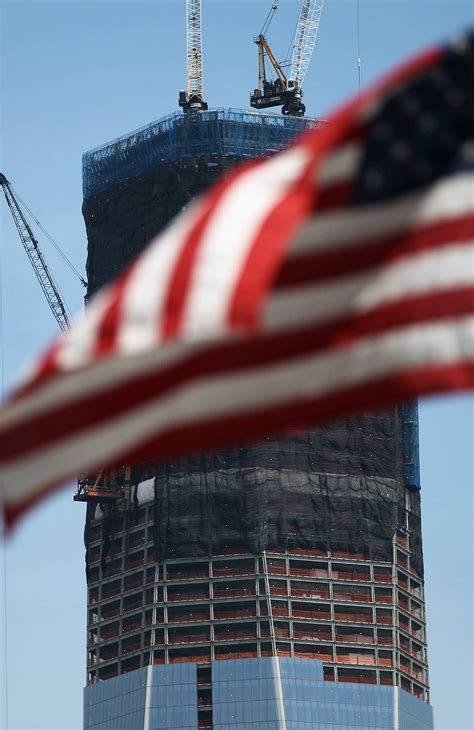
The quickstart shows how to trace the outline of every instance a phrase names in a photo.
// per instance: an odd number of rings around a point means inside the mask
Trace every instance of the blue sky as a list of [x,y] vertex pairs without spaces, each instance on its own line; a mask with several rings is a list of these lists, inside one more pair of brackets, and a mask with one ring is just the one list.
[[[176,110],[178,90],[185,85],[184,0],[111,0],[3,1],[1,50],[1,168],[39,219],[81,271],[85,270],[86,238],[82,217],[81,153]],[[81,728],[86,652],[83,508],[72,502],[73,484],[25,518],[9,541],[6,553],[6,595],[8,642],[8,728]],[[425,399],[420,406],[424,536],[429,652],[433,701],[438,729],[472,728],[471,704],[472,658],[472,568],[473,398],[465,396]],[[364,85],[420,47],[447,37],[474,21],[473,3],[463,0],[360,0],[360,45]],[[257,61],[253,37],[259,32],[271,0],[203,0],[205,91],[210,106],[247,108],[249,91],[256,85]],[[1,203],[2,236],[0,257],[3,289],[3,380],[8,391],[28,357],[39,351],[57,329],[22,249],[5,204]],[[357,0],[326,0],[316,50],[305,84],[305,101],[309,114],[326,116],[331,108],[357,89]],[[83,289],[41,235],[40,242],[71,311],[82,308]],[[282,0],[269,36],[278,57],[286,53],[298,11],[299,0]],[[0,727],[7,727],[5,662],[1,664]],[[4,615],[0,634],[4,643]]]

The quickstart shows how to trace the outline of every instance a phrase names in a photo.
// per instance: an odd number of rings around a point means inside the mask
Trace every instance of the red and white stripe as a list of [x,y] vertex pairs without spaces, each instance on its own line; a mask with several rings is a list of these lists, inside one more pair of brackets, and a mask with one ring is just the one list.
[[236,171],[188,209],[137,260],[114,285],[99,293],[83,318],[51,348],[4,410],[0,427],[0,489],[7,516],[10,521],[51,488],[72,475],[99,466],[145,458],[160,458],[192,450],[213,448],[293,426],[301,426],[434,390],[471,387],[474,382],[474,178],[468,172],[441,179],[433,186],[390,202],[352,209],[345,206],[362,149],[364,130],[385,92],[432,63],[437,53],[429,52],[366,96],[362,103],[351,103],[321,130],[311,131],[284,153]]

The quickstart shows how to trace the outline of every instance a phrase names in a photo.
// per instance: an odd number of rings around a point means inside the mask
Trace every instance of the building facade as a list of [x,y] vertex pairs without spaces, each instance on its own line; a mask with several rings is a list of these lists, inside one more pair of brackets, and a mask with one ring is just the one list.
[[[230,667],[294,667],[312,666],[320,698],[325,696],[325,682],[343,697],[343,685],[373,687],[376,697],[389,697],[401,718],[401,697],[412,696],[427,706],[429,694],[422,556],[416,405],[409,404],[382,412],[361,414],[323,428],[264,440],[232,449],[96,475],[82,481],[76,498],[87,503],[86,533],[88,596],[88,699],[100,696],[106,679],[117,687],[131,671],[135,677],[174,677],[173,672],[195,672],[197,696],[191,727],[216,728],[247,727],[221,718],[219,678]],[[88,236],[89,295],[113,277],[192,198],[238,160],[278,149],[314,120],[222,110],[170,117],[84,155],[84,214]],[[305,724],[289,713],[286,727],[345,727],[343,723]]]
[[243,659],[213,662],[207,679],[195,663],[146,667],[88,688],[85,695],[85,730],[193,730],[199,726],[199,709],[205,704],[199,691],[202,686],[213,690],[213,727],[217,730],[387,730],[433,730],[433,708],[397,687],[333,682],[323,680],[323,666],[320,661],[274,657],[263,659]]

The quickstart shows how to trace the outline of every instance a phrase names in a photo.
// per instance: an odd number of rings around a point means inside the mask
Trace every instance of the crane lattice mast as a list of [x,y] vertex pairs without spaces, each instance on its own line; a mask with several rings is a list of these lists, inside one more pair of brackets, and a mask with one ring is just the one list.
[[187,90],[188,96],[196,94],[202,97],[203,93],[202,47],[201,12],[201,0],[187,0]]
[[205,110],[208,108],[203,95],[202,39],[201,4],[201,0],[186,0],[187,51],[187,87],[186,91],[180,91],[179,98],[179,104],[184,111]]
[[60,327],[64,331],[69,329],[70,323],[59,291],[53,279],[37,241],[17,201],[10,184],[4,174],[0,173],[0,183],[24,248],[27,254],[50,308]]
[[290,78],[295,80],[299,89],[301,90],[305,75],[309,65],[314,48],[319,26],[324,0],[303,0],[300,10],[300,13],[294,40]]

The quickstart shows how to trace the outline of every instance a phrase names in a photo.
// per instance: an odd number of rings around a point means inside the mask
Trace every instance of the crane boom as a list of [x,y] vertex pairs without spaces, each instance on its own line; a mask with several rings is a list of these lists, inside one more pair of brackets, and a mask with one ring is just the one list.
[[324,0],[302,0],[298,22],[294,40],[290,78],[295,80],[299,89],[301,89],[305,75],[309,65],[314,48],[319,26]]
[[4,174],[0,173],[0,183],[24,248],[27,254],[50,308],[63,332],[69,329],[70,323],[58,289],[53,279],[37,241],[17,201],[10,184]]
[[197,94],[202,97],[203,93],[202,49],[201,9],[201,0],[187,0],[187,75],[187,89],[188,95]]
[[259,48],[259,53],[261,50],[261,58],[262,56],[261,66],[263,69],[264,79],[265,81],[264,59],[266,53],[274,69],[281,84],[282,88],[286,90],[287,80],[286,76],[281,66],[276,59],[265,37],[260,33],[256,42]]
[[201,6],[201,0],[186,0],[187,53],[187,87],[186,91],[180,91],[179,98],[179,105],[186,111],[190,111],[198,109],[204,110],[208,108],[203,95],[202,39]]

